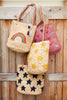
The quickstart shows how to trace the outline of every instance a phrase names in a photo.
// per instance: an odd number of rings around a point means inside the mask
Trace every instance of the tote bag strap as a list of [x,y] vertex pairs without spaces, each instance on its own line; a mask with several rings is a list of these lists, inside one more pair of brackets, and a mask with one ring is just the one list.
[[44,20],[43,22],[42,12],[42,8],[39,4],[39,8],[40,16],[41,21],[38,23],[37,27],[38,27],[44,23],[45,24],[46,32],[47,30],[47,24]]
[[24,56],[24,57],[22,64],[22,68],[25,63],[27,55],[27,52]]
[[[25,7],[24,8],[20,14],[17,20],[18,21],[20,21],[22,14],[26,11],[29,6],[34,6],[36,5],[34,4],[30,4]],[[32,25],[36,24],[35,23],[36,15],[36,8],[35,6],[34,16],[33,15]]]

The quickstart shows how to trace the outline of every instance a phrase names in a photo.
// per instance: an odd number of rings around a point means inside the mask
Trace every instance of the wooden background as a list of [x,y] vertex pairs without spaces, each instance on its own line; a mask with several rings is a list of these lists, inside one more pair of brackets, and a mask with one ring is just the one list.
[[[46,13],[48,16],[49,22],[55,23],[54,24],[57,34],[62,46],[62,50],[57,54],[50,57],[49,56],[49,61],[48,74],[45,75],[45,87],[43,93],[41,95],[37,96],[23,95],[17,92],[16,89],[16,74],[17,64],[22,64],[22,62],[24,54],[16,53],[7,48],[6,44],[8,36],[9,36],[9,32],[11,23],[13,19],[17,19],[19,14],[23,8],[24,7],[0,7],[0,100],[67,100],[67,7],[42,7],[43,13],[43,17],[45,21],[46,17]],[[23,22],[31,23],[34,10],[33,12],[33,10],[24,18],[25,15],[30,11],[31,7],[26,11],[26,12],[22,18],[23,18]],[[37,24],[40,20],[38,8],[37,6],[37,10],[36,23]]]

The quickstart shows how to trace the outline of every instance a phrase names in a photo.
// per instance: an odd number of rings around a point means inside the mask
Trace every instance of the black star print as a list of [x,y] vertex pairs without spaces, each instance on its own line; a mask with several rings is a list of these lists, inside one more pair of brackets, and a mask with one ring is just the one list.
[[19,75],[18,71],[17,73],[17,77]]
[[43,29],[39,30],[42,32],[43,32]]
[[43,80],[44,79],[44,75],[42,75]]
[[25,69],[21,67],[20,66],[20,71],[23,71]]
[[41,91],[43,91],[44,87],[43,88],[42,86]]
[[20,79],[18,79],[18,83],[21,83],[22,80]]
[[34,93],[36,88],[33,86],[32,88],[31,86],[31,91],[34,91]]
[[18,85],[15,86],[18,88]]
[[39,80],[37,81],[37,85],[41,85],[41,82],[43,81]]
[[29,79],[28,81],[27,79],[27,84],[31,84],[32,81]]
[[24,90],[24,92],[26,87],[22,86],[21,89],[22,90]]
[[37,78],[38,75],[33,75],[33,78]]
[[26,77],[26,79],[28,74],[26,72],[22,75],[25,75],[22,77]]

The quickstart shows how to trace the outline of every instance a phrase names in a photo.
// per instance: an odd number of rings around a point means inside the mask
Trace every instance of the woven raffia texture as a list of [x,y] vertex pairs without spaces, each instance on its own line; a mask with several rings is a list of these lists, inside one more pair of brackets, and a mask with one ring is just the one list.
[[[60,42],[56,33],[56,31],[53,24],[52,23],[48,23],[47,26],[47,31],[44,31],[44,40],[49,40],[50,42],[49,50],[49,54],[50,56],[55,54],[59,52],[61,50],[61,46]],[[43,33],[43,27],[39,28],[37,28],[34,39],[34,42],[38,42],[42,41]]]
[[31,24],[21,23],[23,22],[12,21],[12,23],[10,31],[10,35],[8,39],[7,46],[14,51],[24,53],[24,52],[28,52],[30,49],[31,44],[33,40],[36,28],[37,27],[33,25],[33,27]]
[[24,94],[36,95],[41,94],[44,88],[44,75],[43,74],[41,75],[35,75],[29,74],[27,69],[27,65],[24,65],[22,68],[22,65],[18,65],[17,70],[17,91]]
[[32,74],[39,74],[43,73],[47,71],[48,62],[49,48],[49,41],[42,41],[44,42],[33,43],[30,50],[28,57],[28,72]]

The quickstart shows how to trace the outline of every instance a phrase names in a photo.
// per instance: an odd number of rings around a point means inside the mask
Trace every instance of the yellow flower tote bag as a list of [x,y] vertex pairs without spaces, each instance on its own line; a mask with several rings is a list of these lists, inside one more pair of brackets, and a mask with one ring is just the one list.
[[41,94],[44,88],[44,74],[38,75],[33,75],[28,73],[28,69],[26,68],[29,66],[25,65],[18,65],[17,70],[17,91],[23,94],[25,94],[30,95],[28,94],[32,95],[36,95]]
[[44,32],[45,28],[45,24],[44,22],[43,33],[43,37],[41,42],[33,43],[30,50],[28,57],[28,72],[31,74],[41,74],[47,72],[48,62],[49,48],[49,41],[44,41]]
[[33,19],[32,24],[28,24],[20,22],[19,22],[22,15],[26,10],[29,6],[36,6],[34,4],[29,4],[31,5],[27,5],[20,14],[18,20],[17,21],[13,20],[12,23],[10,31],[10,34],[7,42],[7,46],[14,51],[22,53],[30,51],[29,50],[31,45],[35,34],[36,26],[37,25],[33,25],[35,21],[36,13],[36,7],[35,8],[34,15]]

